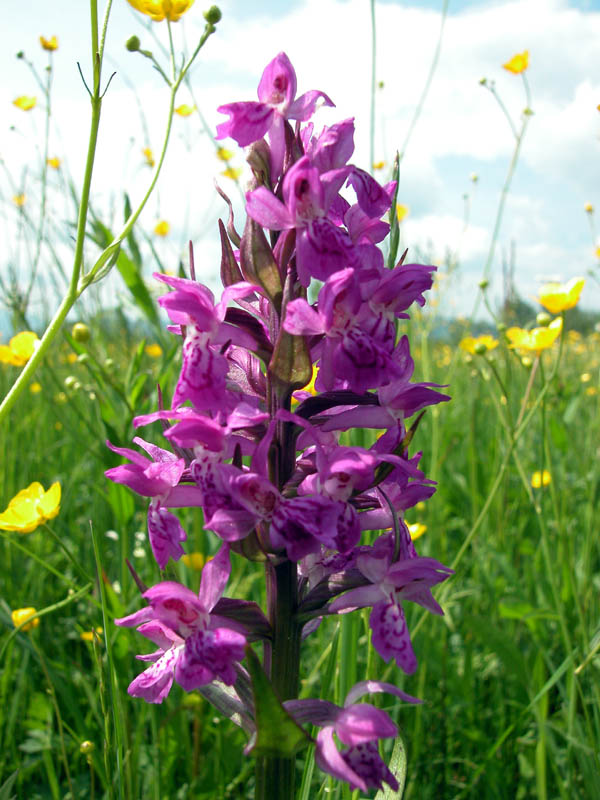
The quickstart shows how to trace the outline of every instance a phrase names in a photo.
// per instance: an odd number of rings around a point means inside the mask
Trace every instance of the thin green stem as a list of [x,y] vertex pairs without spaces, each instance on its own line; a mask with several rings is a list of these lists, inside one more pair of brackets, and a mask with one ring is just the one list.
[[[91,98],[92,108],[91,126],[82,192],[80,200],[73,267],[68,291],[45,332],[35,353],[24,368],[0,405],[0,425],[6,417],[25,387],[29,383],[59,331],[70,310],[78,298],[90,284],[105,276],[112,266],[111,258],[117,254],[122,242],[130,232],[145,206],[156,185],[165,157],[172,126],[176,92],[200,50],[215,29],[214,25],[208,24],[197,46],[171,87],[168,117],[161,153],[148,188],[137,208],[126,221],[121,231],[103,251],[90,271],[81,277],[91,182],[98,135],[102,97],[100,93],[101,60],[99,51],[97,1],[90,0],[92,24],[92,43],[94,70],[94,86]],[[103,37],[105,36],[108,20],[109,2],[103,28]]]
[[[519,158],[523,139],[531,116],[529,87],[525,79],[524,85],[527,99],[527,106],[522,115],[521,128],[517,130],[502,100],[496,92],[495,87],[486,86],[496,99],[508,121],[515,138],[515,145],[501,192],[488,252],[482,273],[482,278],[488,281],[492,265],[504,213],[505,206]],[[482,295],[478,293],[471,317],[472,319],[477,312]]]

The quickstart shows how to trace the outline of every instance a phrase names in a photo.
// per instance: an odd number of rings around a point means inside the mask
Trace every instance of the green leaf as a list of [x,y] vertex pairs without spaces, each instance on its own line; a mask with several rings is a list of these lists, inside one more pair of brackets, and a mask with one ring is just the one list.
[[[157,329],[161,328],[157,309],[141,276],[140,265],[135,263],[121,247],[116,258],[116,266],[136,303],[144,315]],[[93,221],[94,239],[99,246],[107,247],[112,242],[114,237],[111,231],[98,220]]]
[[278,266],[263,230],[252,218],[248,216],[240,247],[240,264],[242,272],[247,280],[263,287],[267,295],[277,309],[281,309],[282,295],[282,285]]
[[133,516],[135,509],[135,502],[129,489],[122,485],[111,481],[107,486],[108,501],[120,527],[125,527]]
[[272,376],[282,384],[289,386],[290,391],[306,386],[312,378],[312,363],[306,337],[289,334],[281,325],[273,354],[269,366],[269,370]]
[[129,402],[132,408],[136,407],[138,400],[147,382],[148,377],[148,373],[140,373],[134,381],[131,389],[128,396]]
[[390,761],[388,767],[398,782],[398,789],[394,790],[387,786],[376,794],[375,800],[401,800],[404,793],[404,789],[406,777],[406,769],[407,765],[406,752],[403,741],[399,736],[395,743]]
[[[127,242],[134,261],[139,269],[141,268],[142,262],[141,254],[134,233],[134,228],[133,227],[127,236]],[[124,195],[124,222],[127,222],[132,213],[132,208],[129,196],[126,192]]]
[[554,416],[550,416],[549,421],[549,431],[552,443],[555,449],[565,452],[568,450],[569,442],[565,428]]
[[219,218],[218,222],[221,241],[222,254],[221,265],[221,279],[224,286],[228,286],[232,284],[244,280],[236,259],[223,223]]
[[18,770],[9,776],[5,782],[0,787],[0,800],[16,800],[16,795],[11,794],[12,789],[16,781],[18,774]]
[[253,737],[248,751],[255,756],[271,756],[287,758],[291,757],[300,749],[308,745],[312,740],[304,730],[290,715],[283,706],[262,667],[258,658],[250,646],[246,646],[246,653],[247,666],[251,677],[255,709],[256,732]]
[[578,412],[579,407],[581,400],[581,395],[577,395],[568,405],[564,413],[563,418],[564,423],[567,425],[571,424],[575,419]]

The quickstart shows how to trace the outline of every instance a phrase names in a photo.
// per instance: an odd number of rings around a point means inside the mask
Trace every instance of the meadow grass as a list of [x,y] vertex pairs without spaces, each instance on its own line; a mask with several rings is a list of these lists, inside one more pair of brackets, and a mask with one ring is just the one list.
[[[368,627],[365,613],[326,621],[306,646],[305,692],[340,699],[354,682],[367,676],[389,679],[427,701],[423,707],[394,709],[409,759],[405,797],[587,798],[599,795],[598,750],[600,731],[598,684],[598,542],[595,514],[598,503],[598,384],[600,336],[567,333],[559,367],[511,453],[510,423],[518,418],[533,370],[504,345],[483,356],[467,357],[456,345],[432,341],[427,317],[409,322],[423,379],[449,383],[453,401],[425,414],[412,446],[423,444],[426,472],[440,484],[428,506],[407,512],[407,520],[427,525],[418,549],[456,567],[456,575],[442,593],[445,617],[422,620],[419,607],[410,608],[409,619],[420,667],[409,679],[367,649]],[[145,523],[145,506],[127,490],[104,479],[103,471],[117,462],[102,439],[125,446],[131,434],[131,405],[140,412],[153,407],[157,380],[168,390],[176,378],[176,363],[165,356],[151,357],[127,330],[112,333],[90,319],[91,337],[79,356],[65,339],[39,372],[40,393],[26,392],[12,421],[0,431],[4,461],[3,497],[8,499],[32,480],[62,482],[61,514],[31,534],[2,532],[3,585],[0,615],[4,626],[0,688],[2,781],[18,770],[15,787],[18,797],[63,798],[72,786],[75,797],[252,797],[252,762],[241,755],[244,736],[199,696],[174,689],[169,701],[156,708],[128,697],[126,687],[137,672],[135,634],[114,627],[111,619],[137,608],[138,590],[124,565],[135,545],[134,565],[148,586],[160,578],[141,536]],[[261,601],[260,572],[235,557],[233,592]],[[203,531],[200,513],[184,515],[191,551],[210,554],[217,543]],[[28,606],[48,611],[32,631],[14,633],[9,611]],[[544,355],[525,404],[533,408],[559,354],[558,346]],[[351,797],[351,792],[313,774],[304,797]],[[166,574],[196,589],[200,573],[171,561]],[[552,480],[545,488],[531,489],[530,478],[537,469],[548,469]],[[129,401],[138,375],[148,376],[134,403]],[[0,378],[6,391],[13,367],[4,368]],[[88,642],[81,636],[95,628],[105,631]]]

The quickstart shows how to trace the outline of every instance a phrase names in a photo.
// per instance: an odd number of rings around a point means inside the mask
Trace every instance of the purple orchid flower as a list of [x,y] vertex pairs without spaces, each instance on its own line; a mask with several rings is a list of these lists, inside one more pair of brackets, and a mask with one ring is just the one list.
[[184,553],[180,543],[188,538],[176,516],[166,510],[166,506],[189,505],[199,505],[199,497],[187,491],[182,495],[177,488],[185,468],[185,461],[171,453],[136,436],[133,441],[147,451],[155,460],[151,461],[135,451],[127,448],[119,448],[107,442],[108,447],[116,453],[129,459],[133,463],[109,469],[104,474],[112,481],[126,485],[140,495],[152,498],[148,511],[148,535],[153,554],[160,568],[164,569],[170,557],[177,561]]
[[297,561],[310,553],[320,552],[323,546],[344,553],[350,551],[357,543],[360,537],[360,528],[358,516],[353,507],[348,504],[316,494],[307,496],[285,499],[277,506],[272,516],[270,532],[271,544],[276,549],[285,549],[290,560]]
[[220,350],[229,343],[253,349],[256,343],[252,336],[240,328],[224,321],[228,302],[252,294],[261,289],[246,282],[233,283],[224,290],[221,301],[215,305],[214,297],[208,288],[191,280],[155,273],[155,278],[171,286],[175,290],[159,298],[159,302],[176,325],[184,326],[186,330],[183,352],[182,370],[173,397],[173,406],[177,407],[189,399],[198,410],[224,407],[233,404],[226,391],[226,378],[229,367],[227,359]]
[[[372,606],[369,623],[373,632],[372,641],[374,647],[385,661],[394,658],[398,666],[409,675],[416,670],[417,662],[413,649],[401,601],[408,600],[415,602],[435,614],[443,615],[443,611],[431,593],[431,587],[447,579],[454,571],[432,558],[422,557],[406,558],[392,563],[393,539],[383,537],[379,547],[374,547],[370,553],[358,555],[357,567],[369,581],[369,585],[351,590],[332,601],[329,607],[329,613],[347,613],[358,608]],[[400,521],[401,528],[405,528],[404,521]],[[403,535],[410,537],[406,529]]]
[[161,703],[168,694],[174,679],[188,692],[217,680],[229,685],[235,683],[236,675],[234,664],[242,660],[247,638],[238,631],[222,625],[223,619],[210,614],[222,595],[230,574],[229,548],[224,544],[217,554],[203,569],[199,594],[177,583],[169,581],[157,584],[142,595],[150,604],[134,614],[115,620],[116,624],[127,627],[137,627],[138,632],[159,646],[159,650],[137,658],[154,662],[129,685],[128,693],[152,703]]
[[[398,789],[398,782],[378,753],[377,741],[384,738],[395,738],[398,734],[398,729],[386,712],[368,703],[355,703],[359,698],[368,693],[385,692],[399,697],[405,702],[417,704],[423,702],[407,694],[392,684],[376,681],[362,681],[354,686],[347,695],[343,707],[321,700],[294,700],[285,702],[284,706],[299,723],[310,722],[322,728],[316,739],[315,761],[321,770],[349,783],[351,790],[358,789],[365,793],[372,788],[382,789],[386,782],[394,792]],[[334,741],[334,734],[346,749],[340,750]]]
[[274,182],[280,175],[283,167],[285,148],[285,138],[284,125],[286,120],[306,121],[314,114],[320,98],[325,106],[335,106],[330,98],[321,91],[312,90],[296,98],[297,82],[295,71],[287,55],[281,51],[266,67],[259,83],[257,91],[259,102],[236,102],[219,106],[218,111],[229,116],[229,120],[217,126],[217,139],[231,137],[241,146],[247,146],[268,134],[271,147],[271,177]]
[[285,230],[296,229],[296,257],[298,277],[303,286],[308,286],[312,277],[324,280],[334,272],[356,262],[352,242],[347,233],[338,227],[326,217],[328,210],[352,168],[343,167],[320,174],[318,169],[312,166],[308,157],[304,156],[289,169],[283,181],[283,203],[263,185],[246,194],[246,211],[256,222],[272,230]]
[[318,169],[321,174],[345,166],[354,152],[354,119],[350,118],[323,128],[318,137],[312,137],[312,125],[306,127],[302,136],[305,154],[310,158],[310,163]]
[[320,368],[315,387],[320,390],[349,389],[359,393],[371,388],[389,383],[400,374],[400,369],[392,357],[395,340],[395,330],[391,323],[377,319],[362,300],[357,272],[349,267],[331,275],[320,290],[317,311],[301,297],[288,303],[284,327],[291,334],[315,336],[325,334],[316,351],[320,356]]

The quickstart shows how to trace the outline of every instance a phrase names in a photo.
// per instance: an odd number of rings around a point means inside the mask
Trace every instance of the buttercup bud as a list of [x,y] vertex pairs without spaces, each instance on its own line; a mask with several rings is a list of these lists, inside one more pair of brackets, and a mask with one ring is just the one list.
[[90,337],[90,331],[87,325],[83,323],[79,322],[73,325],[71,333],[72,337],[78,342],[82,343],[88,341]]
[[214,25],[218,23],[222,19],[222,14],[220,10],[217,6],[212,6],[206,11],[202,13],[205,19],[209,24]]
[[135,52],[139,51],[141,43],[139,37],[133,34],[125,43],[126,49],[131,52]]
[[487,351],[487,345],[483,342],[479,342],[475,344],[474,349],[475,354],[480,355],[484,355]]
[[546,312],[539,312],[536,317],[536,322],[538,326],[543,327],[547,327],[550,323],[552,321],[552,317]]
[[482,291],[488,288],[489,284],[489,282],[487,279],[483,279],[479,281],[478,285],[479,287]]

